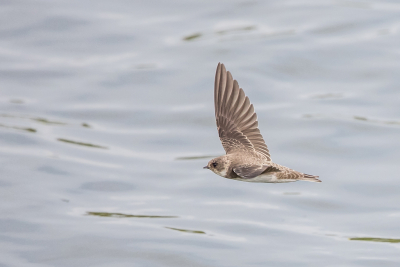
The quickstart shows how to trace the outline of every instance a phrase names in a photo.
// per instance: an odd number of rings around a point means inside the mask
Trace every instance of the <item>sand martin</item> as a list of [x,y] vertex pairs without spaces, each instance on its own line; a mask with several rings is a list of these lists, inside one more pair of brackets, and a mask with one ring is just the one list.
[[302,173],[272,162],[268,148],[258,128],[257,116],[252,105],[242,89],[239,86],[237,81],[233,79],[231,73],[226,71],[225,66],[219,62],[216,71],[214,93],[214,98],[216,122],[219,136],[226,154],[226,155],[215,158],[209,161],[205,169],[209,169],[215,173],[223,177],[236,180],[250,182],[273,183],[292,182],[300,180],[315,182],[321,182],[317,176]]

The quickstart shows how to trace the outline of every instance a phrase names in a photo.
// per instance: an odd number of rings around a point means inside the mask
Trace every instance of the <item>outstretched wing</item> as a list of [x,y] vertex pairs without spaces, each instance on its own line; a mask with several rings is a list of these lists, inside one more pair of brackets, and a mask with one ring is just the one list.
[[239,151],[246,151],[257,152],[262,155],[268,160],[271,160],[268,148],[258,128],[257,116],[252,105],[240,87],[235,79],[234,81],[229,71],[227,72],[224,65],[219,63],[217,67],[214,92],[215,112],[217,126],[220,139],[227,154],[233,153]]

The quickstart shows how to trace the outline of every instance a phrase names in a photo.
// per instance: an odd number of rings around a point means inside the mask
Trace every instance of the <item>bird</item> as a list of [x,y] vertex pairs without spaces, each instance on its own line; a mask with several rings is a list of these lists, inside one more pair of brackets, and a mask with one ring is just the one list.
[[224,64],[218,63],[215,77],[214,94],[215,115],[217,128],[219,137],[226,154],[210,160],[204,169],[208,169],[220,176],[234,180],[247,182],[270,183],[282,183],[299,181],[321,182],[316,175],[311,175],[299,172],[273,162],[272,162],[269,150],[259,130],[257,118],[253,105],[245,94],[243,90],[233,78],[230,72],[226,70]]

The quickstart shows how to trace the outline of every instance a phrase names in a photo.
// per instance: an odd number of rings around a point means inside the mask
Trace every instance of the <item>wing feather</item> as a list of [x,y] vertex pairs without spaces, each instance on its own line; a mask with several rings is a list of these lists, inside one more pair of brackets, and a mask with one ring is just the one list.
[[216,119],[219,136],[223,146],[227,154],[239,151],[247,151],[256,152],[264,156],[267,160],[271,160],[268,148],[258,128],[257,116],[249,99],[244,92],[239,86],[237,81],[233,79],[231,73],[226,71],[224,64],[219,63],[216,71],[214,92],[215,112]]

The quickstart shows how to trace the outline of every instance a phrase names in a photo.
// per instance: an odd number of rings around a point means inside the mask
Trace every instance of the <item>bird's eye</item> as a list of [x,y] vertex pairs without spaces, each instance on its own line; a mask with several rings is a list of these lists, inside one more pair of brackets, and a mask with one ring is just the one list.
[[212,166],[215,168],[217,165],[218,164],[214,162],[213,164],[212,162]]

